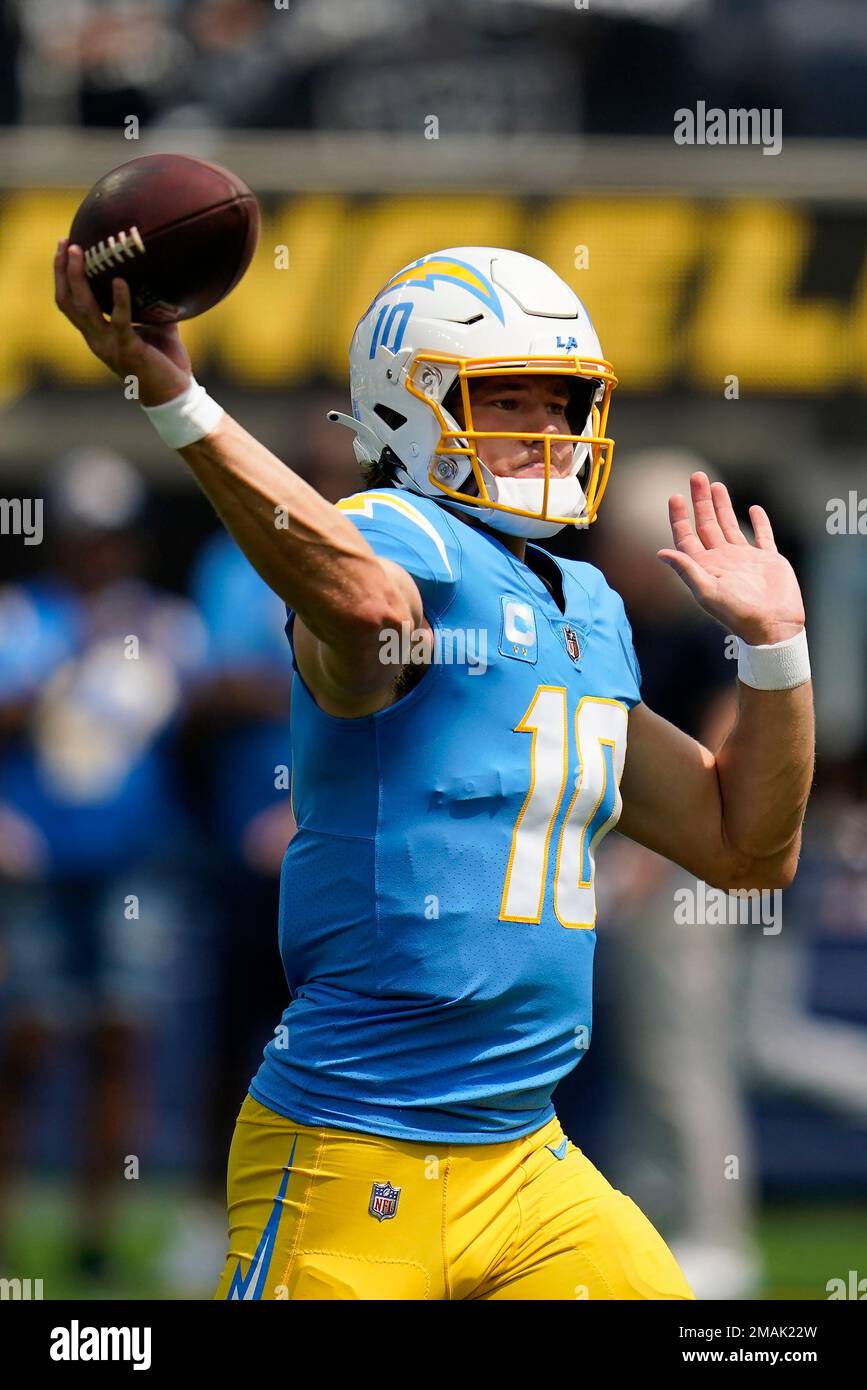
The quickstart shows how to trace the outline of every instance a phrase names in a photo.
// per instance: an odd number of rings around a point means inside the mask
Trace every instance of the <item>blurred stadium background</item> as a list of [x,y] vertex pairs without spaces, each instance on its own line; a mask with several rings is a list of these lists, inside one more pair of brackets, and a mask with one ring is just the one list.
[[[801,869],[782,906],[783,929],[675,922],[674,894],[684,877],[613,835],[600,859],[601,898],[594,1047],[556,1096],[569,1136],[650,1214],[705,1297],[827,1298],[829,1279],[867,1276],[867,528],[864,386],[867,372],[867,30],[858,0],[505,0],[67,0],[0,0],[0,494],[0,1058],[0,1275],[43,1279],[45,1297],[209,1297],[222,1262],[224,1166],[236,1109],[287,998],[276,946],[276,874],[292,825],[286,772],[289,673],[280,606],[246,566],[183,471],[52,306],[49,261],[87,187],[111,167],[157,149],[199,154],[233,167],[261,198],[264,230],[252,269],[226,303],[182,329],[199,379],[253,433],[333,500],[359,486],[348,437],[324,421],[327,407],[348,408],[346,349],[355,321],[390,272],[438,246],[502,243],[545,259],[579,290],[621,381],[612,406],[615,466],[597,527],[554,544],[599,563],[627,601],[650,706],[713,743],[727,728],[734,670],[722,630],[698,617],[653,553],[665,539],[666,499],[698,462],[729,483],[739,512],[761,501],[805,585],[819,719],[819,762]],[[675,145],[674,111],[698,103],[782,112],[783,149]],[[13,533],[14,499],[45,499],[43,543]]]

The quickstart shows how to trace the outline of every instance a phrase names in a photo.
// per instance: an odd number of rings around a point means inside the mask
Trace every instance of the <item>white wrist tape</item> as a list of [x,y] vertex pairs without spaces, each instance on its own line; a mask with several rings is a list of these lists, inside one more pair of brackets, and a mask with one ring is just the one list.
[[204,388],[192,378],[190,385],[182,394],[163,404],[151,407],[141,406],[145,414],[154,426],[165,444],[174,449],[182,448],[199,440],[214,430],[224,413],[223,408],[207,394]]
[[738,638],[738,677],[744,683],[756,689],[774,690],[795,688],[810,679],[811,672],[805,628],[790,638],[774,644],[750,645]]

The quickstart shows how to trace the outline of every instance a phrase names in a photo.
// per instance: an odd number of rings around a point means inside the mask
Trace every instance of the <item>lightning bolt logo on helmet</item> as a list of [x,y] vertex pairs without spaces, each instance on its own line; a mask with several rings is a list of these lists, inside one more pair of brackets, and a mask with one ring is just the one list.
[[420,259],[393,276],[374,298],[369,307],[367,313],[390,291],[402,286],[435,289],[437,281],[445,281],[462,287],[488,307],[502,323],[504,319],[503,309],[493,284],[474,265],[455,259],[450,259],[444,254],[434,254]]
[[[595,520],[611,467],[613,444],[606,431],[611,394],[617,382],[583,305],[571,287],[543,262],[512,250],[488,247],[455,247],[425,255],[392,275],[372,300],[355,329],[350,348],[350,382],[353,416],[331,411],[328,416],[353,430],[355,454],[362,464],[378,464],[396,487],[434,498],[476,516],[495,529],[532,538],[552,535],[566,524],[586,526]],[[479,377],[524,378],[530,375],[567,378],[571,389],[565,416],[571,432],[552,436],[556,444],[572,443],[571,463],[561,474],[551,466],[552,433],[538,435],[544,451],[544,476],[524,477],[495,475],[482,459],[486,440],[525,438],[527,433],[475,429],[469,384]]]

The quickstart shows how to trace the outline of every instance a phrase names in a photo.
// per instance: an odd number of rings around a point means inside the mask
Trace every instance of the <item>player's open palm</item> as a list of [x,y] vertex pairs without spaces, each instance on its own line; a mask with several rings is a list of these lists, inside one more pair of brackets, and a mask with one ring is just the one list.
[[694,531],[686,500],[678,494],[669,499],[669,513],[675,549],[661,549],[657,555],[680,575],[703,609],[750,645],[772,643],[794,636],[805,624],[803,601],[796,576],[787,559],[778,553],[769,519],[760,505],[749,508],[756,544],[750,544],[740,530],[726,487],[717,481],[711,485],[705,473],[696,473],[689,479],[696,526]]
[[161,404],[181,394],[191,382],[191,362],[176,325],[133,327],[131,321],[131,299],[128,285],[121,277],[113,280],[113,306],[111,320],[105,319],[87,282],[82,249],[63,240],[59,242],[54,262],[55,303],[82,335],[95,356],[122,379],[133,377],[137,378],[140,403],[147,406]]

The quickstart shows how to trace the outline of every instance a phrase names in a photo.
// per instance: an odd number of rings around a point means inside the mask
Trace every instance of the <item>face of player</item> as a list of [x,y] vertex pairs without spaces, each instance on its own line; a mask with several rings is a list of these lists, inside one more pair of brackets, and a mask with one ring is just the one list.
[[[541,435],[556,436],[571,433],[566,413],[570,392],[569,379],[556,376],[501,376],[470,380],[469,387],[474,429],[484,431],[527,432],[526,437],[517,439],[491,439],[478,441],[479,458],[495,476],[523,478],[543,477],[545,470],[545,449]],[[551,476],[566,476],[572,459],[573,443],[551,444]]]

